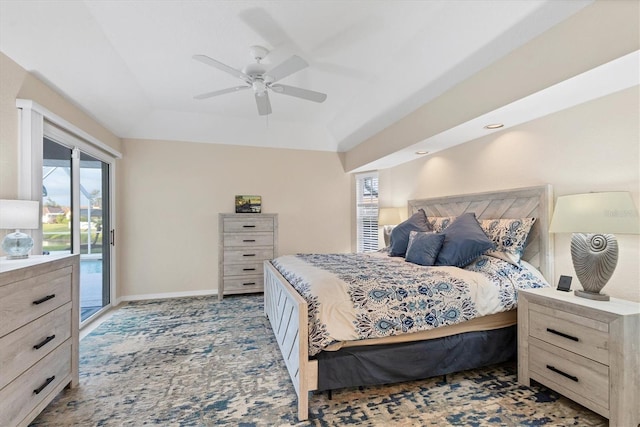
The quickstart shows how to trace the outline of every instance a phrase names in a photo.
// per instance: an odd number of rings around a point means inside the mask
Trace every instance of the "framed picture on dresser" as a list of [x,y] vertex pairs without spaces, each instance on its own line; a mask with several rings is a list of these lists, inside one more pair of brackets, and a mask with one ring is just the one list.
[[261,213],[261,196],[255,195],[235,195],[235,213]]

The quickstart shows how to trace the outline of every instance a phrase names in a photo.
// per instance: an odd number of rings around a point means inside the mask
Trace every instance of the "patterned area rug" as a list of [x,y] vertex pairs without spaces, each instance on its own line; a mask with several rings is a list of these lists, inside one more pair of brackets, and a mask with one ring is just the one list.
[[215,296],[129,303],[118,308],[111,317],[80,342],[80,386],[73,390],[64,390],[34,422],[33,426],[138,426],[143,425],[182,426],[236,425],[241,426],[333,425],[390,426],[444,426],[449,425],[490,426],[606,426],[606,419],[542,387],[526,387],[516,384],[516,364],[501,365],[447,376],[446,383],[442,377],[393,385],[337,390],[330,401],[326,393],[313,395],[310,400],[310,418],[308,422],[298,423],[295,393],[268,322],[263,315],[263,295],[227,297],[220,303]]

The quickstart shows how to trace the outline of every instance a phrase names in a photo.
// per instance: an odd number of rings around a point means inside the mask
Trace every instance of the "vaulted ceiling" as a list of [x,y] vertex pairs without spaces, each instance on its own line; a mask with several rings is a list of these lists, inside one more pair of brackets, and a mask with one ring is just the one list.
[[[4,0],[0,1],[0,50],[72,101],[119,137],[204,142],[345,152],[349,150],[591,4],[592,0],[476,0],[438,0],[260,1],[176,1],[24,1]],[[282,79],[280,83],[328,94],[326,101],[320,104],[273,92],[269,93],[273,114],[259,117],[252,89],[199,100],[194,95],[238,86],[244,82],[226,72],[194,60],[194,54],[203,54],[238,70],[253,62],[249,48],[255,44],[271,51],[261,62],[269,69],[295,54],[304,59],[310,66]]]

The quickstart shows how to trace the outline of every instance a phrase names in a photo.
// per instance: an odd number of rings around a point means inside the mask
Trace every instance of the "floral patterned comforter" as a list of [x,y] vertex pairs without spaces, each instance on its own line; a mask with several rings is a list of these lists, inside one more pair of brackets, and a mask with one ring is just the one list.
[[402,258],[390,257],[383,253],[364,254],[304,254],[281,256],[271,262],[276,268],[307,301],[309,308],[309,354],[314,355],[333,342],[359,340],[416,332],[459,323],[478,317],[510,310],[516,307],[518,289],[545,287],[549,286],[540,273],[528,264],[517,266],[485,254],[463,269],[455,267],[425,267],[407,262]]

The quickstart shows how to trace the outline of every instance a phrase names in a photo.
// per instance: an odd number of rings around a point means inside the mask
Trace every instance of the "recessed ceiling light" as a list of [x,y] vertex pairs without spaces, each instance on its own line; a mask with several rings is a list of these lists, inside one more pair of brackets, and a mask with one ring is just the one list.
[[501,128],[505,125],[501,123],[496,123],[492,124],[489,124],[483,127],[486,129],[496,129]]
[[416,151],[415,154],[418,155],[423,155],[428,154],[428,151]]

